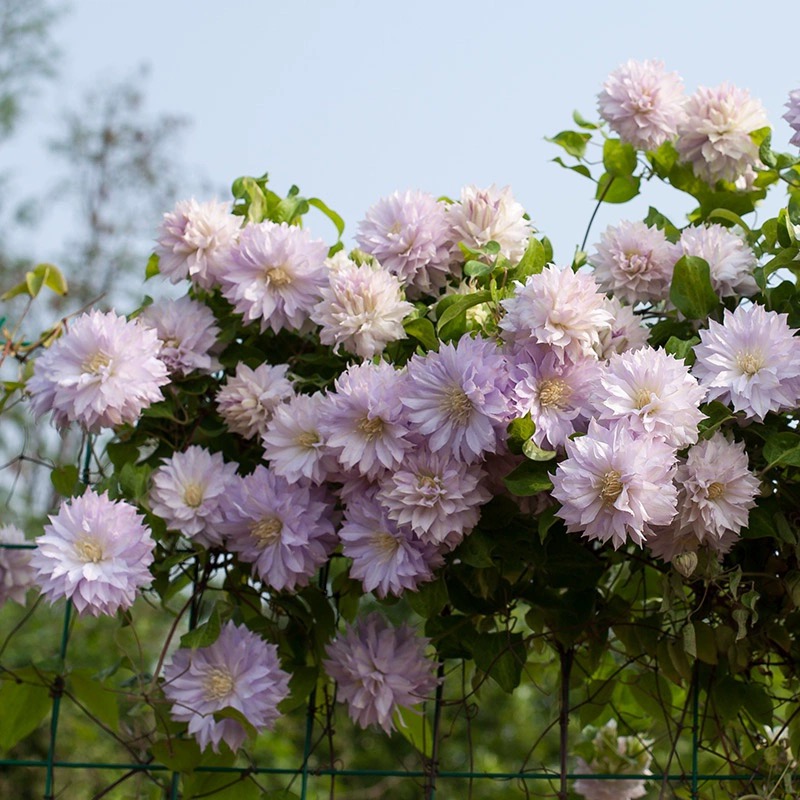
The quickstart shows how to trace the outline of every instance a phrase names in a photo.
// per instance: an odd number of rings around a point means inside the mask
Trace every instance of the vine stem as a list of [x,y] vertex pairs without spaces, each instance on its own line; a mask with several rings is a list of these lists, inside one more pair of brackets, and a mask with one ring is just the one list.
[[570,679],[574,656],[573,648],[564,649],[559,646],[561,673],[561,692],[559,718],[560,740],[560,786],[558,794],[559,800],[568,800],[567,780],[568,768],[567,762],[568,754],[568,734],[570,703],[569,694]]
[[584,251],[592,225],[605,197],[614,181],[616,177],[612,176],[600,196],[589,220],[581,245],[580,250]]
[[441,718],[441,711],[443,698],[444,670],[444,664],[441,660],[438,666],[437,675],[438,681],[435,696],[434,716],[432,730],[432,738],[431,755],[425,793],[426,800],[435,800],[436,790],[436,779],[438,771],[439,745],[439,733]]

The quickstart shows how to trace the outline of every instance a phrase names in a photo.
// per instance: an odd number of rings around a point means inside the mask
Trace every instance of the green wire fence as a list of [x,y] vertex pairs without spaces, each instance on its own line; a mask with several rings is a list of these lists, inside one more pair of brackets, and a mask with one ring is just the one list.
[[[696,667],[687,697],[691,700],[690,718],[684,729],[690,738],[690,768],[650,773],[586,773],[567,768],[573,757],[562,749],[568,747],[569,723],[576,710],[569,705],[570,687],[562,683],[558,693],[567,706],[559,712],[561,749],[559,768],[538,768],[511,770],[450,769],[438,752],[437,743],[442,734],[440,723],[444,700],[442,683],[436,698],[428,703],[427,713],[433,721],[432,757],[422,759],[420,769],[353,768],[332,763],[311,764],[321,740],[316,692],[312,691],[307,707],[301,748],[298,752],[296,767],[278,766],[268,763],[200,765],[190,771],[196,775],[214,775],[229,778],[217,791],[185,794],[183,777],[171,765],[160,763],[151,753],[138,761],[98,761],[59,758],[59,735],[66,681],[69,673],[68,650],[72,629],[76,620],[68,601],[64,607],[56,671],[47,684],[51,699],[46,755],[42,757],[0,757],[0,772],[9,775],[26,767],[43,773],[43,793],[24,795],[52,800],[71,796],[68,789],[59,788],[57,777],[60,771],[94,771],[123,773],[92,797],[140,797],[121,793],[127,780],[136,775],[147,775],[157,780],[152,793],[141,796],[169,798],[229,796],[223,792],[236,791],[247,782],[264,776],[290,781],[283,794],[264,791],[263,798],[348,798],[347,790],[342,791],[341,782],[349,778],[371,781],[390,779],[413,781],[419,796],[428,799],[470,796],[476,781],[503,785],[501,796],[554,797],[564,800],[581,795],[570,794],[572,782],[581,779],[601,781],[647,781],[650,788],[647,797],[685,797],[697,800],[704,798],[744,796],[718,793],[727,785],[749,786],[764,778],[768,771],[738,769],[707,771],[701,770],[701,758],[708,748],[702,741],[702,707],[705,700]],[[14,680],[14,669],[0,666],[1,677]],[[33,548],[31,544],[2,546],[11,549]],[[198,622],[193,610],[190,627]],[[396,796],[390,791],[379,796],[390,798]],[[315,784],[321,780],[327,782],[321,788]]]

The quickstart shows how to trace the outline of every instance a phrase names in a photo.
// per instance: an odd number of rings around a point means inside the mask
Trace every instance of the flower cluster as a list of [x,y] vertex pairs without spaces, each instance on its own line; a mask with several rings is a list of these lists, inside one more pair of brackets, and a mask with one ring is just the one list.
[[[150,304],[126,317],[94,311],[78,316],[37,358],[26,386],[34,414],[81,427],[88,453],[84,473],[99,484],[62,503],[29,553],[15,528],[0,528],[0,597],[22,603],[33,584],[51,601],[66,600],[81,614],[110,615],[129,610],[143,590],[166,605],[192,583],[191,624],[205,625],[176,648],[164,647],[159,681],[172,716],[204,749],[241,748],[249,729],[271,730],[290,688],[279,657],[306,670],[312,684],[328,678],[356,724],[391,731],[436,691],[452,652],[474,655],[476,689],[487,675],[506,688],[524,659],[530,626],[545,644],[574,633],[576,653],[597,630],[573,631],[574,594],[607,600],[603,614],[614,608],[612,582],[629,574],[625,558],[634,553],[642,583],[665,571],[663,604],[688,602],[698,580],[715,580],[714,604],[727,602],[719,563],[727,554],[747,565],[748,583],[796,571],[796,553],[778,555],[774,541],[757,558],[748,550],[750,511],[761,520],[795,492],[800,395],[800,308],[794,280],[777,281],[776,265],[794,277],[796,208],[756,230],[730,210],[751,208],[756,188],[782,177],[760,162],[756,132],[767,123],[762,106],[745,91],[725,84],[684,97],[681,79],[657,61],[628,62],[610,74],[599,96],[600,126],[575,118],[585,131],[602,129],[604,168],[619,179],[611,203],[656,175],[695,195],[700,205],[682,230],[653,208],[645,220],[613,223],[570,266],[558,265],[509,188],[465,186],[453,202],[410,188],[376,201],[357,228],[357,250],[316,239],[303,225],[308,205],[293,189],[285,203],[255,180],[233,210],[225,203],[184,201],[164,216],[155,245],[161,274],[172,283],[186,282],[187,296]],[[595,734],[579,771],[648,775],[650,741],[619,735],[613,720]],[[644,781],[599,781],[583,776],[572,787],[585,798],[644,796]],[[394,613],[427,616],[429,639],[377,611],[358,617],[357,604],[370,593]],[[557,575],[560,566],[590,562],[604,575],[580,574]],[[792,92],[786,120],[800,132],[800,99]],[[740,641],[758,615],[735,614]],[[778,518],[788,544],[797,522],[784,514]],[[521,599],[534,611],[526,618],[509,613]],[[624,598],[625,614],[653,605]],[[773,607],[792,603],[775,591]],[[612,622],[604,630],[627,644]],[[746,603],[731,590],[736,612]],[[580,175],[595,165],[581,157]]]

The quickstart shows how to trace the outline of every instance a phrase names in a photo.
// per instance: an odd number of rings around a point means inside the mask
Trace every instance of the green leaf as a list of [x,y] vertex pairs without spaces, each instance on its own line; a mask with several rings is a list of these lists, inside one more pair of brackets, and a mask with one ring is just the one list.
[[63,465],[52,470],[50,476],[51,482],[56,491],[63,497],[70,497],[76,494],[76,491],[79,487],[79,471],[77,467],[73,465]]
[[531,236],[527,244],[526,250],[522,258],[515,268],[509,274],[509,279],[523,281],[529,276],[540,273],[543,269],[547,262],[545,248],[539,240]]
[[193,739],[186,740],[173,738],[156,742],[150,749],[156,763],[162,764],[174,771],[185,773],[193,771],[203,758],[198,743]]
[[72,673],[69,678],[70,690],[76,701],[86,708],[88,712],[116,732],[119,726],[119,708],[117,694],[109,689],[95,677],[91,670],[79,670]]
[[731,223],[732,225],[741,227],[746,232],[750,233],[750,228],[739,215],[728,209],[723,208],[719,208],[711,211],[707,216],[708,221],[718,219]]
[[393,721],[398,732],[402,735],[423,755],[427,758],[432,758],[433,737],[431,727],[420,706],[413,708],[404,708],[398,707],[393,714]]
[[556,457],[556,450],[545,450],[534,443],[531,438],[524,443],[522,450],[523,454],[529,459],[533,461],[549,461]]
[[283,715],[295,709],[305,704],[312,690],[316,687],[319,675],[318,667],[310,665],[302,665],[291,668],[289,683],[289,696],[279,703],[279,709]]
[[473,260],[469,260],[464,265],[463,272],[469,277],[481,277],[489,274],[493,271],[494,267],[492,264],[488,264],[481,261]]
[[158,275],[159,273],[159,267],[160,259],[158,254],[154,253],[148,259],[145,270],[145,280],[147,280]]
[[565,168],[571,170],[583,176],[591,179],[591,171],[585,164],[570,165],[566,164],[560,157],[556,157],[550,160]]
[[546,462],[525,461],[504,478],[504,483],[511,493],[517,496],[531,496],[543,491],[551,489],[553,485]]
[[403,326],[407,334],[418,340],[427,350],[438,351],[439,343],[433,323],[429,319],[422,317],[417,318],[404,321]]
[[718,401],[713,401],[704,405],[701,409],[707,417],[699,423],[698,427],[703,438],[710,438],[713,433],[725,422],[734,417],[733,412],[726,406]]
[[491,567],[495,565],[492,558],[493,547],[492,540],[480,531],[476,530],[464,539],[455,552],[455,558],[460,559],[464,563],[477,568]]
[[341,239],[345,228],[345,223],[341,216],[333,210],[319,198],[308,198],[307,203],[320,211],[333,222],[337,230],[338,238]]
[[711,284],[709,264],[703,259],[692,256],[682,256],[675,265],[670,293],[670,299],[677,308],[689,319],[704,319],[719,307],[720,301]]
[[715,707],[721,723],[725,723],[735,718],[741,708],[743,700],[742,685],[728,674],[716,682],[713,686],[711,692],[711,697]]
[[589,130],[593,130],[598,129],[598,125],[585,119],[576,109],[572,116],[574,121],[578,126]]
[[681,232],[669,219],[652,206],[648,208],[648,213],[643,221],[650,227],[655,227],[664,232],[668,240],[675,242],[679,239]]
[[772,702],[767,692],[764,687],[758,684],[749,683],[747,684],[739,684],[739,691],[741,692],[743,705],[745,709],[755,721],[765,725],[773,725],[773,711]]
[[800,435],[788,432],[783,432],[771,435],[766,441],[763,450],[763,455],[768,468],[780,465],[800,466]]
[[425,636],[430,638],[441,658],[470,658],[472,654],[471,646],[477,635],[475,628],[469,617],[457,614],[449,616],[435,616],[428,619],[425,626]]
[[39,263],[33,270],[26,272],[25,279],[1,296],[0,300],[7,300],[24,293],[28,293],[33,298],[37,297],[43,287],[44,287],[61,296],[66,295],[68,291],[67,281],[58,267],[49,263]]
[[406,591],[403,595],[414,612],[424,619],[429,619],[438,615],[449,601],[447,587],[443,578],[439,576],[436,580],[421,584],[416,591]]
[[180,641],[181,647],[194,649],[211,645],[218,639],[221,628],[221,620],[219,606],[215,604],[212,614],[206,622],[193,630],[188,632],[182,636]]
[[500,632],[494,633],[479,634],[472,643],[472,651],[477,666],[496,682],[504,691],[511,693],[519,684],[523,667],[527,657],[522,634],[514,633]]
[[598,181],[597,189],[595,195],[595,199],[599,201],[615,204],[625,203],[637,196],[640,190],[640,178],[631,176],[615,176],[605,172]]
[[14,679],[2,680],[0,687],[0,709],[2,709],[2,724],[0,724],[0,751],[8,751],[24,738],[37,729],[50,710],[52,705],[48,687],[40,684],[26,683],[17,683]]
[[133,463],[129,462],[123,465],[118,474],[118,478],[120,487],[125,496],[134,500],[138,500],[144,497],[148,492],[150,475],[153,468],[146,464],[137,465]]
[[617,139],[607,139],[604,144],[603,151],[603,164],[607,173],[616,177],[626,178],[632,175],[638,165],[635,148],[629,143],[623,143]]
[[578,159],[582,158],[585,154],[587,142],[591,139],[591,134],[567,130],[561,132],[550,138],[544,137],[549,141],[562,147],[570,155]]
[[524,417],[513,420],[507,427],[507,443],[511,452],[518,455],[522,453],[523,445],[534,435],[536,428],[528,412]]
[[680,339],[672,335],[666,343],[664,347],[665,351],[680,360],[684,360],[689,367],[695,362],[694,346],[700,342],[700,338],[695,336],[687,340]]
[[440,339],[445,340],[457,339],[466,331],[466,310],[477,305],[491,301],[492,297],[491,292],[486,290],[463,296],[457,295],[444,298],[436,305],[437,315],[437,329]]

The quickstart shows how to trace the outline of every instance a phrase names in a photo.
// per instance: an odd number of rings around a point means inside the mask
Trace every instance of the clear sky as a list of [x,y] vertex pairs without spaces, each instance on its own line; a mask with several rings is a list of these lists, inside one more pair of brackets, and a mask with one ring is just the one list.
[[[762,4],[678,0],[670,3],[620,2],[565,3],[408,0],[401,2],[286,2],[230,0],[76,0],[54,33],[63,53],[59,79],[35,103],[21,139],[1,156],[0,167],[14,171],[14,191],[45,190],[52,182],[52,164],[44,154],[44,141],[54,133],[58,114],[98,81],[126,77],[141,63],[150,64],[149,110],[187,115],[194,124],[184,135],[182,156],[190,179],[204,177],[222,192],[237,175],[270,173],[274,189],[282,194],[294,182],[306,196],[319,196],[346,218],[348,242],[369,205],[395,189],[416,188],[456,197],[463,183],[510,185],[538,228],[554,241],[557,261],[568,261],[592,210],[590,182],[549,163],[558,150],[542,138],[570,126],[573,108],[593,118],[597,93],[608,73],[629,58],[659,58],[683,77],[687,91],[727,80],[748,89],[764,103],[775,131],[776,149],[785,148],[790,129],[780,118],[789,90],[800,86],[800,58],[786,31],[796,18],[797,1]],[[661,190],[649,193],[642,203],[610,207],[599,217],[589,243],[595,241],[606,224],[625,218],[641,218],[650,202],[677,216],[692,207]],[[53,216],[32,242],[38,259],[54,258],[69,228],[63,215]],[[312,232],[333,241],[333,230],[322,218],[311,221]]]

